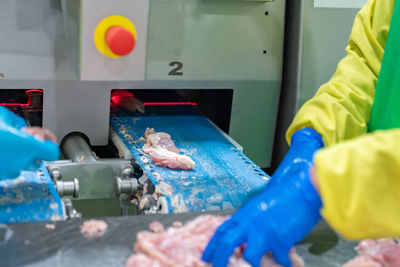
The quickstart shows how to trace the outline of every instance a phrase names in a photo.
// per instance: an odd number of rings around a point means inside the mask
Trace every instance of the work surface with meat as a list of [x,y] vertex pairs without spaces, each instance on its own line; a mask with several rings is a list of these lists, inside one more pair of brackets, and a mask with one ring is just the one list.
[[[202,215],[182,226],[178,225],[178,222],[174,222],[172,226],[166,229],[160,222],[156,221],[152,222],[149,226],[149,231],[143,231],[137,234],[137,241],[134,248],[137,253],[134,254],[127,260],[126,267],[133,267],[137,266],[148,267],[171,267],[175,266],[190,267],[202,267],[211,266],[200,259],[203,251],[211,237],[217,228],[227,217],[208,215]],[[242,257],[239,247],[229,261],[229,267],[251,267]],[[280,265],[275,263],[270,255],[265,255],[261,262],[261,267],[279,267]],[[293,249],[290,256],[293,262],[293,267],[300,267],[304,266],[302,259],[297,255]]]
[[[79,228],[86,220],[73,220],[62,222],[56,222],[54,229],[48,230],[45,222],[39,223],[0,225],[0,252],[1,266],[57,267],[62,266],[125,266],[127,260],[133,253],[133,246],[136,242],[136,237],[139,232],[147,230],[150,223],[157,220],[166,226],[171,226],[175,221],[180,221],[184,224],[200,215],[198,212],[189,214],[179,214],[117,217],[101,218],[108,226],[106,232],[101,236],[89,239],[82,235]],[[357,255],[356,247],[358,242],[349,242],[342,239],[322,221],[305,242],[296,246],[296,251],[304,260],[305,266],[314,267],[339,267]],[[218,212],[212,214],[222,216],[229,215],[229,212]]]

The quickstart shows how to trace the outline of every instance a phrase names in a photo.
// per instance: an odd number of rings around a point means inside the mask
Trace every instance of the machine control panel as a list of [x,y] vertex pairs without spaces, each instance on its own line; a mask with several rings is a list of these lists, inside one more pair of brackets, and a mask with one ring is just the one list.
[[77,49],[71,49],[72,58],[74,59],[73,65],[77,66],[78,78],[85,81],[145,81],[146,52],[147,48],[147,29],[149,9],[149,0],[120,0],[116,1],[102,0],[69,1],[64,0],[64,18],[66,22],[66,28],[67,34],[73,42],[72,47],[77,47]]

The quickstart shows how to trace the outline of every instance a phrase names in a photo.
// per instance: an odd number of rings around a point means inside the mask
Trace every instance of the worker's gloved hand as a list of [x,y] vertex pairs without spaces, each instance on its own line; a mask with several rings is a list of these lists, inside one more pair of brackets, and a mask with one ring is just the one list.
[[22,118],[18,116],[14,113],[10,111],[6,108],[2,106],[0,106],[0,121],[9,126],[17,129],[21,129],[23,127],[27,126],[26,121]]
[[[26,124],[24,120],[13,114],[8,114],[8,112],[13,113],[0,107],[0,179],[13,178],[18,177],[20,170],[35,170],[41,165],[41,160],[45,160],[49,161],[58,159],[59,155],[59,151],[58,147],[54,142],[47,140],[40,140],[27,132],[19,129],[19,126],[25,126]],[[23,121],[18,121],[19,118]],[[5,120],[1,120],[2,117]]]
[[292,247],[308,235],[320,219],[320,215],[319,211],[322,206],[321,200],[310,180],[309,168],[300,168],[288,174],[288,179],[284,179],[279,183],[275,183],[269,186],[247,202],[225,222],[219,227],[204,251],[202,259],[207,262],[212,262],[212,267],[223,267],[227,266],[228,260],[235,248],[243,244],[247,244],[243,254],[244,259],[254,266],[259,266],[261,258],[266,252],[271,251],[276,261],[280,264],[287,267],[292,265],[289,256],[289,252]]
[[293,134],[291,138],[291,142],[289,150],[285,156],[281,163],[271,178],[271,183],[278,183],[290,175],[290,173],[299,168],[310,168],[313,164],[313,156],[315,152],[324,147],[324,143],[319,133],[314,130],[310,128],[304,128],[297,131]]

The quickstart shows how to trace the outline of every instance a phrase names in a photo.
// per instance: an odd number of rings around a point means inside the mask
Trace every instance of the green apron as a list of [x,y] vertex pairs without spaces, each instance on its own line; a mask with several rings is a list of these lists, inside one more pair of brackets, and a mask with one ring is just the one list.
[[389,32],[385,47],[383,59],[381,64],[381,68],[376,88],[375,95],[367,131],[372,132],[376,130],[398,128],[400,128],[400,1],[396,1],[393,13]]

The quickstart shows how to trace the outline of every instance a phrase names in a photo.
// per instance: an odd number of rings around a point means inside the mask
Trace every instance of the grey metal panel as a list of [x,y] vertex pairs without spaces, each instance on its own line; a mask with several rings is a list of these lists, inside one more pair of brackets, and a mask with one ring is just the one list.
[[297,111],[298,101],[300,92],[299,88],[300,82],[301,51],[302,37],[303,9],[303,0],[288,0],[287,3],[285,26],[284,61],[283,67],[282,86],[280,94],[280,98],[278,116],[276,128],[275,138],[271,168],[274,169],[278,166],[286,153],[288,149],[288,145],[285,136],[287,129],[291,123]]
[[[80,52],[80,78],[83,80],[144,80],[145,74],[146,53],[147,41],[147,29],[149,0],[116,0],[112,1],[106,0],[84,0],[82,3],[80,31],[81,29],[80,40],[81,49]],[[133,51],[128,55],[118,58],[109,58],[101,54],[96,48],[93,39],[93,35],[97,25],[102,19],[113,15],[120,15],[129,19],[135,26],[137,33],[136,45]]]
[[45,0],[26,1],[18,0],[1,0],[0,5],[0,73],[4,74],[7,79],[27,79],[31,78],[40,79],[52,78],[55,74],[55,66],[54,57],[56,53],[55,45],[55,41],[59,36],[57,29],[60,23],[59,9]]
[[68,60],[71,65],[75,71],[75,75],[79,76],[79,65],[80,43],[80,33],[81,13],[81,9],[80,0],[61,0],[63,25],[62,29],[64,33],[65,38],[63,38],[64,42],[64,50]]
[[313,5],[313,0],[304,0],[304,12],[302,54],[301,77],[299,106],[312,97],[321,85],[329,80],[336,70],[337,64],[345,55],[345,50],[355,16],[359,9],[339,8],[315,8]]
[[[151,7],[149,27],[149,39],[147,69],[147,79],[154,80],[280,80],[282,68],[284,17],[285,1],[281,0],[267,3],[258,2],[228,1],[171,0],[165,1],[158,0],[151,2]],[[182,71],[184,75],[172,76],[168,73],[173,69],[168,63],[179,60],[183,65]],[[264,15],[267,10],[269,15]]]
[[273,167],[277,167],[287,151],[288,147],[285,137],[286,131],[293,119],[298,109],[308,100],[312,97],[323,83],[327,82],[334,73],[338,63],[345,55],[345,50],[350,32],[353,24],[354,18],[359,9],[349,8],[314,8],[314,0],[289,0],[287,4],[288,9],[286,20],[287,26],[285,40],[285,56],[283,82],[278,121],[275,147],[273,156],[274,160]]

